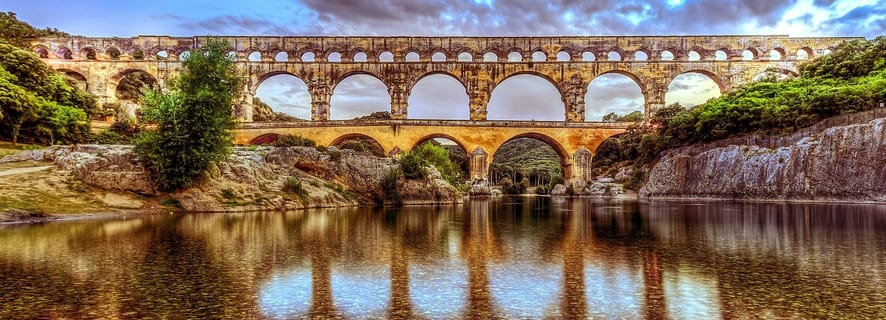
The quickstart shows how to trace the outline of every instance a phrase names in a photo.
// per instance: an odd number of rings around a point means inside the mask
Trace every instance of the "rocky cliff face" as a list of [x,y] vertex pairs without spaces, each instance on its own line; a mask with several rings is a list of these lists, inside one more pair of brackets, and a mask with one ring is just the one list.
[[886,120],[881,118],[864,124],[830,128],[816,135],[807,137],[792,145],[774,149],[751,146],[733,146],[712,149],[695,154],[690,154],[670,151],[650,170],[648,183],[640,191],[642,197],[713,197],[717,198],[843,200],[886,201],[886,131],[884,127]]
[[[134,193],[173,199],[186,211],[235,211],[281,209],[295,209],[307,207],[333,207],[383,203],[385,196],[381,186],[385,174],[398,164],[395,160],[375,157],[349,150],[322,152],[313,148],[299,147],[282,148],[262,147],[253,149],[237,148],[228,160],[213,166],[207,178],[190,188],[170,194],[162,194],[157,191],[147,169],[134,154],[131,146],[79,145],[75,146],[60,146],[24,152],[3,158],[0,162],[33,161],[51,161],[60,169],[89,185],[103,190]],[[430,174],[427,180],[402,181],[400,193],[406,204],[452,202],[457,200],[455,189],[437,175]],[[302,191],[296,193],[284,190],[287,180],[299,180]]]

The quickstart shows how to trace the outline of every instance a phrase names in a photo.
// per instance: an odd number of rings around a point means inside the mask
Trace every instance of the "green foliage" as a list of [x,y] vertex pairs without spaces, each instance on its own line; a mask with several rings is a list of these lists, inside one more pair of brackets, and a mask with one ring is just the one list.
[[371,120],[388,120],[392,119],[392,117],[389,111],[380,111],[378,112],[373,112],[372,114],[364,116],[358,117],[353,118],[352,120],[360,121]]
[[396,168],[391,168],[385,175],[383,179],[381,185],[386,199],[393,202],[398,204],[402,203],[402,197],[399,190],[401,170]]
[[156,176],[161,190],[173,190],[189,186],[208,171],[212,163],[226,158],[232,147],[232,130],[235,124],[232,114],[234,102],[239,93],[241,81],[236,72],[234,62],[227,58],[228,42],[212,39],[185,59],[180,77],[172,82],[168,93],[148,91],[143,99],[145,106],[143,113],[144,122],[156,124],[157,129],[140,133],[135,142],[135,152],[148,163]]
[[525,178],[518,183],[514,183],[510,178],[502,178],[499,183],[501,187],[503,192],[507,194],[520,194],[524,193],[529,186],[529,180]]
[[278,137],[272,144],[277,147],[292,147],[297,146],[316,147],[316,141],[297,135],[287,134]]
[[408,179],[417,179],[425,177],[427,172],[425,168],[425,164],[418,154],[414,152],[408,152],[400,158],[400,167],[404,176]]
[[381,146],[376,142],[370,138],[358,137],[356,138],[348,139],[338,145],[339,149],[347,149],[356,151],[369,153],[377,157],[385,157],[384,152]]
[[328,150],[327,153],[330,157],[330,161],[339,161],[341,158],[341,151],[337,150]]
[[296,195],[304,205],[307,205],[308,199],[308,192],[303,186],[302,182],[298,179],[293,177],[289,177],[285,180],[281,190],[285,192]]
[[30,42],[41,37],[66,37],[70,35],[53,28],[38,29],[25,22],[18,20],[14,12],[0,12],[0,39],[4,39],[11,44],[23,49],[30,50]]
[[558,153],[548,144],[540,140],[529,138],[518,138],[502,145],[494,155],[494,160],[490,167],[490,173],[493,183],[500,184],[500,179],[508,177],[513,181],[519,181],[527,177],[532,185],[546,185],[555,177],[562,175],[560,157]]
[[15,143],[21,140],[32,143],[42,143],[47,144],[80,142],[86,139],[89,129],[89,118],[97,109],[97,103],[92,96],[69,83],[65,76],[57,73],[44,64],[36,55],[0,40],[0,138],[8,139]]
[[640,111],[634,111],[628,114],[624,115],[615,114],[615,112],[611,112],[603,116],[602,122],[608,122],[612,123],[617,122],[640,122],[644,121],[644,114]]
[[146,90],[159,90],[159,86],[153,76],[143,71],[134,71],[128,73],[120,80],[116,90],[116,95],[119,100],[122,100],[134,102],[140,101]]

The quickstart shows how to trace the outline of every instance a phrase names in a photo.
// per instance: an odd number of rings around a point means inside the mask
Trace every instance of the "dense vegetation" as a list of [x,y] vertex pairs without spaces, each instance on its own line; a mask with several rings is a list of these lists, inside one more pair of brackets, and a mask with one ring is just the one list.
[[668,148],[713,141],[739,135],[755,133],[773,135],[788,134],[832,116],[854,113],[874,108],[886,100],[886,36],[869,41],[859,40],[842,43],[833,53],[801,66],[799,78],[780,80],[775,77],[764,77],[759,81],[687,110],[676,103],[656,111],[650,120],[651,127],[637,128],[626,134],[607,140],[598,149],[595,158],[595,167],[605,167],[610,164],[622,161],[631,161],[638,167],[652,162],[660,152]]
[[232,130],[236,124],[231,112],[241,86],[241,78],[237,75],[234,63],[227,55],[229,44],[221,40],[209,40],[205,45],[186,57],[182,63],[183,68],[179,77],[171,83],[167,93],[148,91],[144,97],[143,119],[147,123],[156,126],[156,130],[147,130],[140,133],[136,140],[135,152],[149,164],[162,190],[173,190],[189,186],[197,179],[203,176],[213,162],[224,159],[229,153],[232,142]]
[[5,39],[8,43],[23,49],[29,49],[31,41],[42,37],[65,37],[70,35],[53,28],[38,29],[22,21],[18,20],[14,12],[0,12],[0,39]]
[[407,179],[412,179],[423,178],[426,174],[426,167],[433,166],[439,171],[444,179],[455,185],[463,183],[462,171],[460,166],[451,160],[447,149],[433,143],[423,143],[411,150],[401,157],[400,162],[402,172]]
[[498,149],[490,166],[490,177],[493,184],[502,185],[502,180],[506,178],[513,182],[521,183],[526,178],[531,186],[546,186],[562,176],[560,157],[555,150],[543,141],[531,138],[518,138],[504,144]]

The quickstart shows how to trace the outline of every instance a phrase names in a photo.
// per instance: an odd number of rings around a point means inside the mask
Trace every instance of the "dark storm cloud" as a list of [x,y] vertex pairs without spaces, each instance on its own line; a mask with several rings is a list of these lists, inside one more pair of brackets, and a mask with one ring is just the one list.
[[834,35],[858,35],[860,30],[868,34],[883,35],[886,31],[886,8],[879,6],[862,6],[852,10],[840,17],[829,20],[817,26],[818,29]]
[[242,15],[225,15],[197,21],[193,22],[185,22],[178,25],[184,29],[193,30],[195,34],[207,33],[212,34],[250,34],[279,35],[294,34],[294,32],[288,28],[271,21],[271,20]]

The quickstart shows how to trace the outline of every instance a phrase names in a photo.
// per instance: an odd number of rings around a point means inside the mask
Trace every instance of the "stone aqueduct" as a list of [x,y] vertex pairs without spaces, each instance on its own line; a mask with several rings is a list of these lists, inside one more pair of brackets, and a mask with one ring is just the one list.
[[[313,138],[322,144],[333,145],[344,137],[360,135],[375,139],[390,155],[429,138],[445,137],[455,141],[472,154],[471,173],[472,178],[485,177],[492,156],[503,143],[520,136],[537,137],[551,144],[560,154],[566,178],[578,183],[589,180],[591,154],[604,139],[624,131],[625,125],[584,122],[585,97],[590,81],[609,72],[625,75],[638,84],[644,98],[646,115],[663,106],[669,84],[675,77],[688,72],[700,73],[712,78],[723,92],[745,84],[765,70],[773,68],[785,73],[798,74],[798,62],[825,54],[841,42],[855,38],[766,36],[608,36],[604,37],[224,37],[232,46],[231,57],[236,59],[238,67],[248,78],[237,114],[244,121],[237,133],[237,142],[246,145],[261,135],[291,133]],[[206,37],[139,36],[131,38],[100,38],[80,37],[40,39],[32,43],[33,49],[52,67],[67,74],[96,96],[100,103],[116,102],[116,89],[120,80],[130,72],[142,71],[154,76],[162,87],[181,70],[180,58],[206,41]],[[534,74],[552,83],[560,93],[563,106],[551,106],[550,112],[563,112],[565,122],[486,121],[486,106],[496,85],[514,75]],[[354,74],[367,74],[378,78],[386,85],[391,98],[392,121],[365,123],[329,120],[330,99],[337,84]],[[279,74],[289,74],[304,80],[312,99],[312,121],[296,123],[252,123],[251,98],[264,80]],[[414,85],[424,77],[436,74],[449,75],[461,82],[469,98],[470,120],[408,120],[408,98]]]

